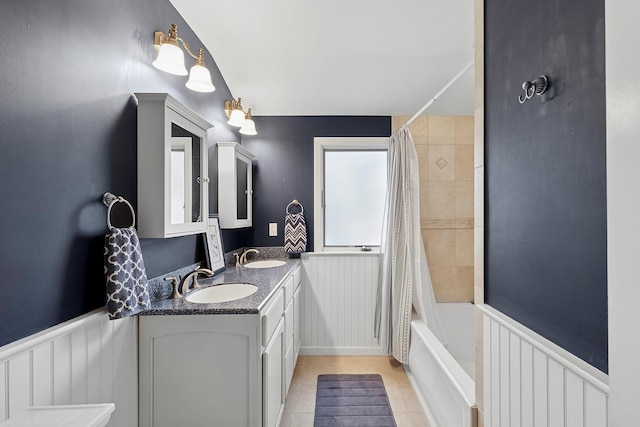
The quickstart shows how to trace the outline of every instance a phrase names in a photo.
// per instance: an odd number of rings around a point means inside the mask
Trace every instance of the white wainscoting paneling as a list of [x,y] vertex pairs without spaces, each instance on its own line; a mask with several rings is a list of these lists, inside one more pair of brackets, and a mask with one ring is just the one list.
[[303,253],[302,260],[304,280],[301,314],[301,335],[302,341],[301,354],[314,355],[382,355],[378,341],[374,336],[374,325],[375,303],[378,281],[379,253],[327,253]]
[[136,427],[138,422],[137,327],[137,317],[110,321],[104,309],[99,309],[0,348],[0,423],[29,406],[40,405],[59,405],[115,402],[116,407],[108,425],[114,427]]
[[609,387],[607,375],[503,314],[487,305],[477,305],[483,314],[485,426],[494,427],[607,427]]

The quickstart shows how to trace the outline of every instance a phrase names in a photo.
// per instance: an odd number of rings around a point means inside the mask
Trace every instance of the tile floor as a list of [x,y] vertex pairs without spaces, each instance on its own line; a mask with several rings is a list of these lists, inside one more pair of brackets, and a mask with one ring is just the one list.
[[313,427],[317,378],[321,374],[378,374],[382,376],[396,422],[398,427],[430,427],[417,398],[402,367],[390,365],[389,357],[383,356],[300,356],[297,363],[285,406],[281,427]]

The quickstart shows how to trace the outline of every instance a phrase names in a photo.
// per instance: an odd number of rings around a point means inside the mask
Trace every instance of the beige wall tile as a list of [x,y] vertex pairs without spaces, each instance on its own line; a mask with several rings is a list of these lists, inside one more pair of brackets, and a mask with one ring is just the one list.
[[429,208],[428,206],[429,200],[428,196],[429,192],[429,181],[424,181],[420,183],[420,217],[421,221],[428,221]]
[[455,217],[455,210],[456,188],[454,181],[429,181],[424,189],[426,191],[427,203],[426,217],[431,218],[451,218]]
[[427,145],[428,141],[428,139],[426,135],[413,135],[412,133],[412,139],[416,147],[423,145]]
[[392,133],[399,129],[400,127],[406,123],[406,121],[412,116],[399,115],[401,116],[392,116]]
[[473,266],[457,266],[456,275],[456,302],[474,302],[474,288],[473,281],[474,273]]
[[454,130],[454,120],[453,116],[429,116],[428,127],[428,132],[429,144],[442,144],[446,145],[449,144],[453,145],[455,143]]
[[474,182],[474,211],[473,213],[475,226],[484,226],[484,167],[483,166],[475,168],[474,173],[475,177]]
[[456,145],[462,144],[469,145],[473,145],[474,141],[474,116],[454,116],[454,139]]
[[472,218],[474,214],[474,186],[473,181],[458,181],[456,183],[456,203],[455,216],[458,217]]
[[420,181],[428,181],[429,159],[429,151],[427,145],[417,145],[416,143],[415,147],[418,158],[418,162]]
[[435,229],[433,230],[428,230],[423,234],[427,252],[427,258],[429,265],[438,266],[456,266],[456,230],[444,229]]
[[421,222],[421,227],[429,229],[453,229],[460,228],[457,225],[457,219],[453,218],[427,218]]
[[430,266],[431,277],[434,288],[435,297],[437,302],[456,302],[454,288],[455,290],[456,266]]
[[484,166],[484,107],[479,107],[475,109],[474,134],[474,167]]
[[474,90],[475,103],[474,107],[476,108],[480,107],[484,105],[484,51],[476,51],[474,58],[474,77],[475,81]]
[[[474,227],[474,280],[475,286],[480,286],[478,287],[484,288],[484,227]],[[476,303],[484,303],[484,297],[481,299],[476,299]]]
[[474,46],[476,52],[483,51],[484,45],[484,0],[475,0],[474,5]]
[[462,230],[455,230],[456,236],[455,238],[456,242],[456,265],[461,266],[474,266],[474,247],[473,243],[474,237],[474,229],[464,229]]
[[478,304],[484,303],[484,287],[482,286],[475,285],[476,277],[475,265],[474,267],[474,285],[475,283],[474,290],[474,301],[477,305]]
[[[420,116],[409,125],[409,129],[411,133],[413,138],[419,137],[421,141],[428,141],[429,134],[428,131],[428,124],[431,116]],[[402,122],[405,123],[412,116],[407,116],[406,120]]]
[[456,161],[455,154],[456,150],[454,145],[428,145],[428,159],[429,163],[428,170],[428,181],[454,181],[456,178]]
[[473,180],[474,174],[474,145],[455,145],[455,158],[456,172],[455,179],[460,180],[469,181]]
[[474,226],[474,221],[473,217],[457,217],[455,220],[455,228],[460,229],[472,229]]

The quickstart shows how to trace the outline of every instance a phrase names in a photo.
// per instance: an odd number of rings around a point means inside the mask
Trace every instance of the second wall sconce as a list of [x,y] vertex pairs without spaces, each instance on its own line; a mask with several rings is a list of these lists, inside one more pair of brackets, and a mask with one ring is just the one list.
[[245,113],[241,104],[241,98],[236,99],[235,99],[225,101],[224,109],[226,114],[229,119],[227,123],[232,126],[239,127],[241,128],[239,132],[245,135],[256,135],[257,133],[254,122],[251,115],[251,108]]
[[[204,50],[200,48],[197,56],[191,52],[188,44],[182,39],[177,36],[177,25],[173,22],[167,36],[161,32],[154,32],[154,45],[158,51],[158,55],[156,59],[152,64],[157,68],[168,73],[176,75],[190,75],[185,87],[200,92],[212,92],[216,89],[212,83],[209,70],[205,67],[204,60]],[[184,64],[184,55],[177,42],[180,41],[188,54],[196,60],[195,64],[188,73]]]
[[542,75],[535,79],[535,80],[523,82],[522,87],[524,91],[524,96],[519,96],[518,99],[521,104],[525,103],[526,101],[530,99],[535,95],[539,96],[543,94],[547,91],[549,84],[548,76]]

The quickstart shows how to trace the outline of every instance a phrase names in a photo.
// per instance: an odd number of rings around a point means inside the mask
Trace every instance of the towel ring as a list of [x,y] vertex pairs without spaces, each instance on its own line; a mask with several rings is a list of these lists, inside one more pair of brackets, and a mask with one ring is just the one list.
[[285,211],[286,211],[286,214],[290,214],[289,210],[290,208],[291,207],[295,205],[299,206],[301,210],[300,214],[304,214],[304,208],[302,204],[297,201],[299,200],[295,199],[293,201],[288,204]]
[[110,220],[112,208],[116,203],[125,203],[129,207],[132,217],[132,225],[129,227],[135,227],[136,219],[135,212],[132,206],[126,199],[121,196],[116,196],[110,193],[105,193],[103,196],[103,203],[108,204],[107,217],[107,224],[110,231],[113,227]]

